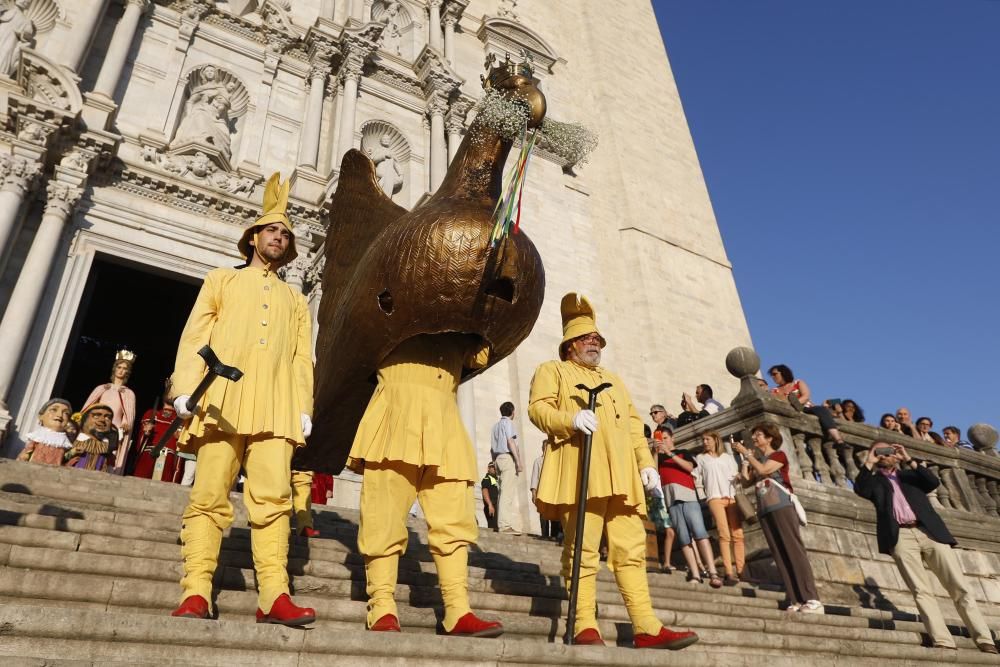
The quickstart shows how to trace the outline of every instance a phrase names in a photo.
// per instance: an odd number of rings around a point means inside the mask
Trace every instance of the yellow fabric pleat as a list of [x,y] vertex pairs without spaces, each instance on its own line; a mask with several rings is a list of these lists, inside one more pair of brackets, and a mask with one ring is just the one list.
[[576,505],[579,486],[579,462],[584,436],[575,430],[572,423],[577,412],[588,407],[588,393],[576,388],[579,383],[592,388],[609,381],[613,386],[599,394],[595,411],[600,426],[593,437],[587,499],[621,497],[626,505],[645,516],[645,495],[639,473],[642,468],[655,467],[643,430],[643,423],[621,378],[603,368],[589,368],[571,361],[561,362],[553,361],[542,364],[536,371],[530,388],[528,414],[530,421],[546,434],[545,455],[537,491],[537,505],[545,517],[554,520],[559,518],[560,505]]
[[348,466],[360,473],[366,461],[376,463],[387,461],[400,462],[419,467],[435,467],[437,476],[450,480],[475,481],[477,477],[475,453],[470,439],[458,411],[456,393],[463,366],[475,360],[485,359],[480,350],[470,351],[476,339],[462,334],[419,335],[403,343],[384,360],[378,371],[378,384],[360,423],[349,456]]

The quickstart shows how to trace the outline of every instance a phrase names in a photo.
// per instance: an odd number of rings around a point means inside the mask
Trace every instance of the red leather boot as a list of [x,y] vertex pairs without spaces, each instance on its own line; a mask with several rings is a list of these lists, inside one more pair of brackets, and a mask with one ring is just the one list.
[[633,639],[635,648],[648,648],[677,650],[682,649],[695,643],[699,640],[698,635],[691,631],[675,632],[663,626],[657,635],[641,634],[636,634]]
[[315,609],[296,606],[291,600],[288,594],[283,594],[275,600],[269,613],[265,614],[258,608],[256,612],[256,623],[268,623],[279,624],[291,627],[295,627],[313,623],[316,619]]
[[385,614],[376,621],[372,626],[368,628],[369,631],[384,632],[401,632],[401,630],[398,619],[394,614]]
[[496,621],[485,621],[477,617],[471,611],[460,618],[452,630],[446,632],[447,635],[473,637],[490,638],[497,637],[503,634],[503,627],[501,623]]
[[208,602],[201,596],[195,594],[184,599],[178,608],[170,614],[174,617],[206,619],[209,615],[209,609]]

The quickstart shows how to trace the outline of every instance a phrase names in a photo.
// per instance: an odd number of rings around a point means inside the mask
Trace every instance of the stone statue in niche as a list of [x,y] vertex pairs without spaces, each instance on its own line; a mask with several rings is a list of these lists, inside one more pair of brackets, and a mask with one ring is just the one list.
[[201,71],[201,81],[191,92],[173,142],[174,147],[190,142],[207,144],[218,150],[228,162],[231,158],[231,133],[229,112],[234,84],[225,85],[219,81],[216,68],[208,66]]
[[391,139],[389,135],[382,135],[378,147],[370,151],[370,157],[376,166],[376,176],[380,187],[390,199],[401,189],[404,182],[402,172],[393,152],[390,148]]
[[35,27],[32,21],[28,17],[26,13],[32,0],[15,0],[11,5],[0,13],[0,75],[11,77],[16,73],[22,48],[28,45],[34,37]]
[[379,19],[379,22],[386,26],[383,32],[381,48],[397,55],[401,54],[400,44],[401,40],[400,21],[399,15],[400,7],[400,3],[395,0],[391,0],[386,3],[385,11]]

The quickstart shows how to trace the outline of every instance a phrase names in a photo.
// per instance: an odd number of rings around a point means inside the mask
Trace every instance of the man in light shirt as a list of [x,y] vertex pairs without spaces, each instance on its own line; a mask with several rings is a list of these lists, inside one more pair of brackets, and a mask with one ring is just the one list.
[[724,409],[723,405],[713,397],[713,391],[710,385],[704,384],[699,384],[696,388],[695,397],[698,402],[702,404],[703,409],[711,415],[716,413]]
[[874,503],[876,514],[876,528],[879,551],[892,556],[913,595],[933,647],[937,648],[956,649],[956,644],[941,612],[928,573],[928,568],[936,576],[953,601],[971,636],[982,653],[998,654],[998,650],[953,548],[958,543],[930,503],[927,494],[939,487],[940,481],[929,469],[917,465],[902,445],[875,442],[869,451],[864,465],[857,475],[854,488],[856,494]]
[[501,419],[493,426],[491,441],[491,452],[500,480],[500,497],[497,512],[498,532],[517,535],[521,532],[512,526],[512,521],[515,511],[516,479],[522,468],[517,442],[517,431],[512,419],[514,412],[514,404],[508,401],[500,406]]

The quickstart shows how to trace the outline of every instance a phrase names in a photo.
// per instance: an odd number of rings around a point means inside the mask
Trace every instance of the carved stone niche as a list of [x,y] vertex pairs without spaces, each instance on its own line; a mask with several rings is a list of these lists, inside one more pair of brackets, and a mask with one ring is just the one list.
[[406,188],[408,182],[407,175],[409,171],[411,151],[409,143],[403,135],[390,123],[380,120],[371,120],[362,125],[361,149],[375,164],[376,178],[386,195],[391,199],[408,203]]
[[540,35],[514,20],[494,17],[486,19],[476,35],[484,43],[486,55],[495,54],[502,60],[506,54],[526,53],[534,63],[536,75],[547,72],[552,73],[555,65],[565,62]]
[[19,60],[25,51],[34,46],[36,36],[51,30],[58,19],[65,19],[65,12],[55,0],[0,0],[0,13],[3,19],[0,23],[0,75],[11,77],[17,72]]
[[379,46],[380,50],[402,58],[407,61],[412,61],[418,49],[417,40],[418,33],[422,36],[423,31],[419,31],[406,4],[397,0],[377,0],[372,6],[371,18],[373,22],[385,25]]
[[232,73],[214,65],[203,65],[190,70],[186,75],[187,82],[183,90],[184,100],[180,118],[169,144],[168,154],[172,157],[189,156],[206,157],[218,168],[228,172],[232,170],[232,157],[235,151],[240,129],[249,106],[249,94],[245,85]]

